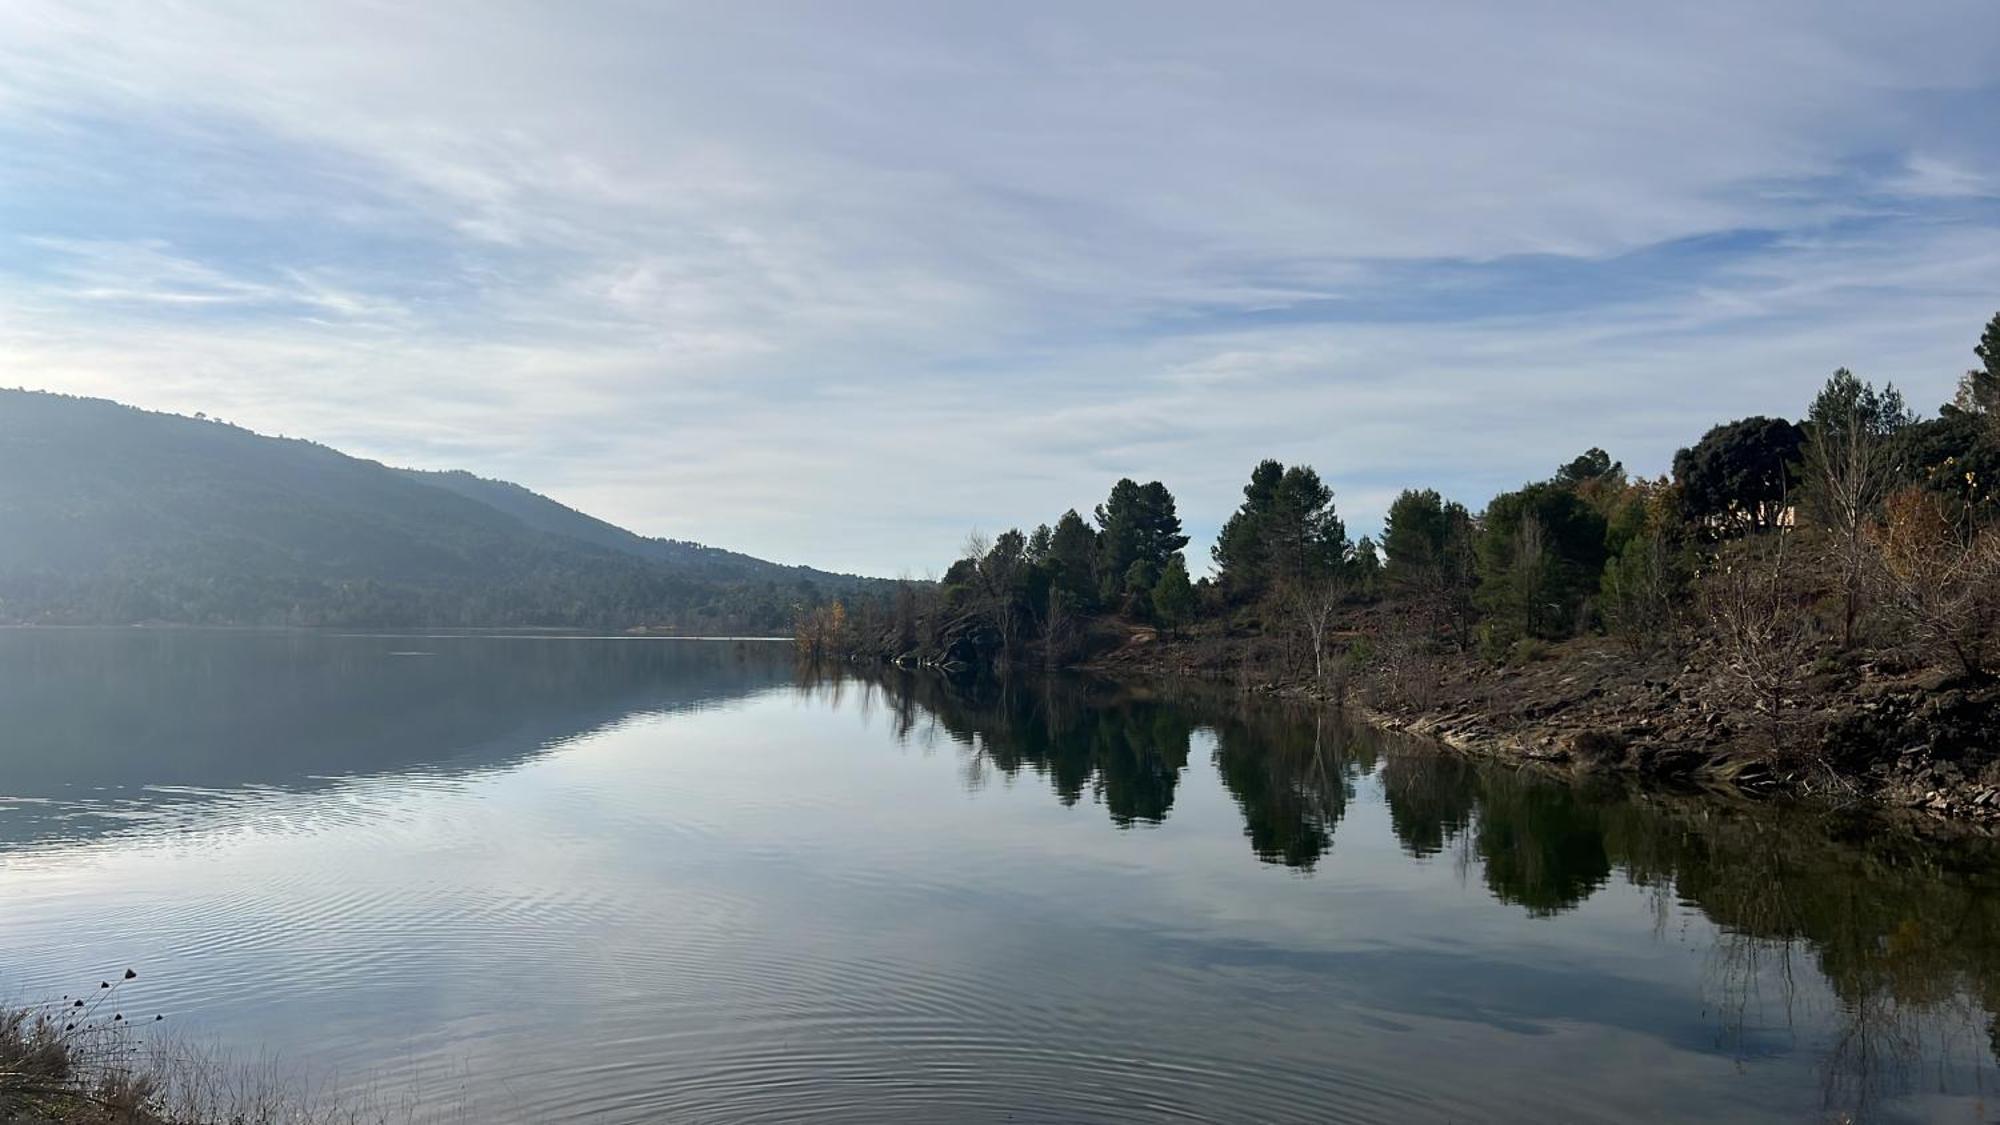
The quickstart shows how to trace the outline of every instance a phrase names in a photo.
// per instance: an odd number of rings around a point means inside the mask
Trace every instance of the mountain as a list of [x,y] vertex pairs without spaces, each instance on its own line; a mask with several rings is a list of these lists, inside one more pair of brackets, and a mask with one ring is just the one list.
[[795,605],[870,586],[873,580],[777,564],[699,545],[639,536],[513,484],[457,473],[402,471],[302,440],[269,437],[218,421],[148,412],[102,400],[0,390],[0,621],[99,623],[158,621],[245,624],[668,627],[697,631],[784,628]]
[[437,471],[402,469],[396,470],[411,479],[458,494],[508,514],[537,531],[569,538],[670,565],[685,573],[728,582],[760,581],[838,583],[852,581],[853,576],[829,573],[802,566],[787,566],[735,552],[686,541],[642,536],[510,482],[482,478],[463,470]]

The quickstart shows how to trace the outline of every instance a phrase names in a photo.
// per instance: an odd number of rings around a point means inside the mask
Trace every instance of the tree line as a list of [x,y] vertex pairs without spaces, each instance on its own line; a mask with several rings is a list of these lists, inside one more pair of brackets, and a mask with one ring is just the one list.
[[1047,525],[973,538],[940,579],[802,613],[795,625],[803,649],[962,665],[1067,665],[1142,624],[1172,638],[1209,639],[1211,665],[1228,637],[1287,674],[1325,681],[1361,667],[1414,691],[1442,655],[1461,651],[1500,661],[1533,659],[1546,645],[1589,633],[1616,636],[1641,654],[1676,644],[1713,643],[1737,666],[1746,693],[1782,706],[1781,668],[1823,639],[1841,651],[1889,644],[1977,677],[1992,672],[1996,599],[2000,599],[2000,499],[2000,313],[1986,325],[1954,401],[1921,419],[1892,384],[1880,386],[1838,369],[1795,420],[1760,416],[1719,423],[1675,455],[1670,474],[1638,477],[1597,447],[1474,509],[1429,487],[1404,490],[1389,507],[1380,539],[1350,539],[1331,488],[1310,465],[1260,461],[1209,552],[1213,574],[1194,578],[1175,498],[1163,482],[1120,479],[1088,517],[1072,508]]

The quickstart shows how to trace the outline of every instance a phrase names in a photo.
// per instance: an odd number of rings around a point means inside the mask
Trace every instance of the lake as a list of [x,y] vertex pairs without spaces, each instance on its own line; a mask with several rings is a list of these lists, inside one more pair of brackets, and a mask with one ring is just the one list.
[[1131,689],[1067,679],[956,689],[926,675],[802,673],[787,646],[763,642],[123,630],[0,632],[0,995],[51,998],[135,967],[120,1009],[238,1058],[264,1059],[333,1096],[388,1100],[451,1119],[549,1121],[1100,1121],[1989,1120],[2000,995],[2000,854],[1980,840],[1926,839],[1849,814],[1569,782],[1435,752],[1312,712],[1186,689]]

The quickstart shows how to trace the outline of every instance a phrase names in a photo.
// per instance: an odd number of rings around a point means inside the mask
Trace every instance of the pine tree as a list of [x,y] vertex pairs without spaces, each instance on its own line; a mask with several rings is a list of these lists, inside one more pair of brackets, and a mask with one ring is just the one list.
[[1186,545],[1172,494],[1157,480],[1142,486],[1128,478],[1118,481],[1106,502],[1097,508],[1100,592],[1108,600],[1128,594],[1146,594],[1171,555]]
[[1153,611],[1161,623],[1171,631],[1176,631],[1194,616],[1196,605],[1196,593],[1190,581],[1184,556],[1176,551],[1169,559],[1152,590]]
[[1245,502],[1224,526],[1213,552],[1222,582],[1233,598],[1255,597],[1281,584],[1308,582],[1344,565],[1349,546],[1343,525],[1334,508],[1332,492],[1309,465],[1287,467],[1272,459],[1259,464],[1244,490]]
[[1051,568],[1054,585],[1068,595],[1078,608],[1087,609],[1096,604],[1098,583],[1097,575],[1098,533],[1072,508],[1058,520],[1051,534],[1045,565]]
[[1961,382],[1956,404],[1962,410],[2000,417],[2000,313],[1996,313],[1986,326],[1978,343],[1973,350],[1981,362],[1981,366],[1967,371]]

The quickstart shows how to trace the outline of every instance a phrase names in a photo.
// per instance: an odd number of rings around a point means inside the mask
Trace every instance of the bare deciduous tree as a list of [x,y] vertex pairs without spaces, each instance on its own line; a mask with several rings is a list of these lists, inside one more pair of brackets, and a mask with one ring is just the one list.
[[1942,499],[1912,488],[1893,494],[1884,504],[1884,520],[1870,530],[1873,588],[1878,599],[1905,627],[1921,658],[1931,663],[1955,662],[1966,675],[1985,676],[2000,610],[2000,532],[1956,524],[1947,514]]
[[1428,709],[1436,700],[1442,681],[1443,667],[1438,638],[1443,631],[1439,624],[1438,602],[1412,601],[1392,616],[1377,638],[1377,683],[1399,704]]
[[1282,610],[1304,642],[1313,659],[1313,676],[1315,687],[1323,689],[1327,682],[1328,659],[1335,615],[1346,594],[1346,581],[1338,569],[1324,573],[1288,579],[1278,587],[1277,598]]
[[1708,577],[1702,588],[1703,611],[1713,633],[1715,666],[1724,691],[1763,715],[1774,751],[1784,749],[1786,729],[1796,724],[1792,710],[1803,680],[1803,667],[1814,647],[1814,623],[1806,595],[1801,590],[1788,552],[1791,531],[1779,530],[1764,559],[1738,559]]
[[1043,657],[1046,667],[1057,668],[1067,663],[1074,653],[1079,630],[1077,616],[1069,604],[1068,594],[1053,585],[1049,588],[1042,629]]

